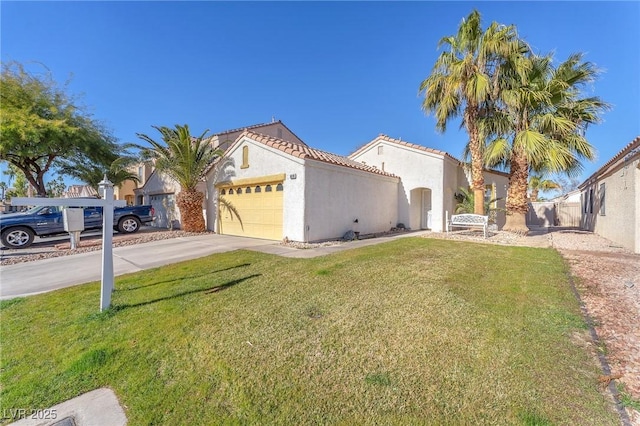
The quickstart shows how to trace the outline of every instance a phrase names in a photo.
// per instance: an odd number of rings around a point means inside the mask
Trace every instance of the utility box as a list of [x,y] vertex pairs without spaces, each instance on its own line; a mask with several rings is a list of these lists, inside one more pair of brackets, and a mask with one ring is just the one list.
[[84,231],[84,208],[72,208],[66,207],[63,211],[64,230],[68,232],[79,232]]

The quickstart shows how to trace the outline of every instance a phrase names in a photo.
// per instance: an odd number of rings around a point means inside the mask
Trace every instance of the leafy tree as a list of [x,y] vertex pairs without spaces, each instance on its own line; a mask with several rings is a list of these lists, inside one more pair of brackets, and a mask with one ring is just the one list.
[[559,184],[553,180],[547,179],[541,174],[534,174],[529,177],[530,198],[530,201],[534,202],[538,201],[538,196],[540,191],[547,191],[560,188]]
[[175,128],[152,126],[160,133],[162,140],[157,141],[144,134],[137,134],[139,138],[147,142],[150,146],[138,146],[144,159],[153,161],[157,170],[166,174],[172,178],[180,185],[181,189],[177,195],[176,200],[182,219],[183,230],[191,232],[202,232],[206,231],[202,207],[205,193],[198,191],[197,186],[204,178],[207,171],[215,159],[224,155],[221,150],[213,148],[205,138],[208,130],[198,137],[193,137],[187,125],[176,125]]
[[[11,187],[6,193],[6,198],[19,197],[27,197],[29,194],[29,184],[23,172],[15,166],[9,163],[8,169],[2,172],[8,176],[9,176],[9,180]],[[11,185],[12,180],[14,185]]]
[[48,70],[42,74],[37,75],[29,72],[18,62],[2,63],[2,71],[0,81],[0,101],[2,105],[0,127],[2,138],[0,142],[0,159],[8,162],[22,171],[26,179],[39,196],[46,196],[47,192],[44,177],[46,173],[57,168],[59,160],[66,159],[71,162],[87,159],[99,163],[104,157],[117,151],[115,142],[107,130],[90,116],[67,91],[68,81],[62,88],[57,84]]
[[517,37],[515,26],[503,26],[494,22],[483,32],[480,13],[475,10],[459,26],[457,34],[440,39],[438,47],[444,46],[448,49],[441,53],[433,67],[431,74],[422,82],[419,89],[424,95],[422,109],[427,113],[434,113],[437,123],[437,129],[442,132],[446,131],[446,125],[454,117],[462,116],[462,125],[467,131],[469,138],[467,148],[471,158],[471,186],[476,196],[475,213],[483,215],[483,205],[484,181],[483,172],[484,162],[483,155],[485,140],[477,121],[487,112],[487,104],[491,101],[500,78],[498,64],[507,57],[526,48]]
[[509,185],[506,204],[507,218],[504,230],[527,234],[526,215],[528,208],[527,192],[530,172],[565,172],[571,175],[581,171],[581,159],[594,159],[594,150],[585,137],[587,125],[599,122],[599,115],[609,106],[597,97],[583,97],[581,88],[595,80],[597,71],[591,63],[582,61],[582,54],[573,55],[556,67],[552,63],[552,56],[513,55],[503,66],[499,101],[491,115],[483,123],[492,135],[496,135],[486,148],[485,157],[488,166],[500,165],[509,169]]
[[559,184],[558,192],[561,194],[570,192],[574,190],[578,189],[581,182],[577,177],[567,176],[559,176],[554,180]]

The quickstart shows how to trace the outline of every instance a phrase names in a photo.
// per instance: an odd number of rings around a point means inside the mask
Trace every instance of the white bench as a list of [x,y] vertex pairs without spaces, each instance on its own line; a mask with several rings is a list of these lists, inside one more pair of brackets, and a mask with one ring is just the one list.
[[483,229],[484,234],[484,238],[487,238],[488,230],[488,216],[479,215],[475,214],[460,214],[456,215],[452,215],[450,219],[447,222],[447,232],[449,232],[454,228],[479,228]]

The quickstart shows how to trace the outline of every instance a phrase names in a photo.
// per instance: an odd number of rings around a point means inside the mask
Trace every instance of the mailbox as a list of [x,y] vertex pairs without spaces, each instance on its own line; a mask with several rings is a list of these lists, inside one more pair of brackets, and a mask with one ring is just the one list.
[[84,208],[70,208],[68,207],[63,209],[64,230],[68,232],[79,232],[84,230]]

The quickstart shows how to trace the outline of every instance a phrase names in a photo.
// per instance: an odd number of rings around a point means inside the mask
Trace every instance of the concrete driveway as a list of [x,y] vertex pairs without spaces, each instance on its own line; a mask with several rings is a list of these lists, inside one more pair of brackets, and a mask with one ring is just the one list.
[[[5,266],[0,266],[0,299],[5,299],[36,294],[94,281],[101,280],[101,251],[91,252]],[[170,239],[114,248],[114,272],[116,276],[173,263],[202,257],[210,254],[277,244],[273,241],[223,235],[208,235]]]

